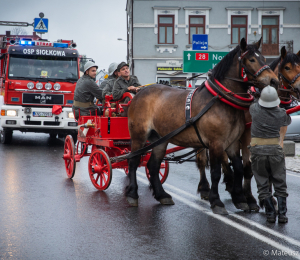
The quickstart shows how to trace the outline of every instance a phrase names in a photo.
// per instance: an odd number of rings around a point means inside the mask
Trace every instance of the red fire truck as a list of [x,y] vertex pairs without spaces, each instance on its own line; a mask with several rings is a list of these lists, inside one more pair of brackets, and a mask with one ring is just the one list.
[[1,114],[0,119],[1,143],[10,143],[12,139],[13,130],[18,130],[22,132],[40,132],[50,134],[50,138],[62,137],[70,133],[76,140],[77,130],[77,122],[75,122],[72,110],[73,99],[76,83],[79,77],[79,58],[78,51],[75,49],[76,45],[73,41],[59,40],[56,42],[50,42],[46,40],[40,40],[34,41],[28,38],[14,39],[3,37],[0,41],[0,106]]

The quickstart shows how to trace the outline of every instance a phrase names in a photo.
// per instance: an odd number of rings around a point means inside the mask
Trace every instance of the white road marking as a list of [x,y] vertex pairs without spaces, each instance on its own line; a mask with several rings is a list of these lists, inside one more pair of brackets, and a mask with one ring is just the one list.
[[[257,232],[250,229],[227,218],[223,216],[215,214],[203,207],[191,201],[181,197],[178,195],[172,192],[165,190],[174,198],[190,207],[200,211],[212,217],[221,221],[226,224],[231,226],[239,230],[244,233],[249,235],[267,244],[284,252],[290,253],[291,252],[296,252],[293,249],[282,245],[279,243],[267,237],[262,235]],[[141,182],[147,185],[150,182],[144,178],[137,176],[137,179]],[[300,255],[289,255],[292,257],[296,259],[300,259]],[[138,173],[139,175],[142,173]]]
[[[269,244],[282,250],[286,252],[292,252],[292,249],[284,246],[269,238],[262,235],[227,218],[220,215],[215,214],[209,209],[204,208],[199,205],[179,196],[179,195],[169,191],[166,191],[172,196],[182,202],[205,213],[222,221],[227,224],[232,226],[237,225],[236,228]],[[296,240],[271,229],[249,219],[236,214],[233,212],[227,211],[231,216],[242,221],[259,229],[279,238],[284,240],[293,245],[300,247],[300,241]],[[172,190],[192,198],[205,204],[210,206],[209,202],[201,200],[198,196],[193,195],[178,188],[170,184],[164,183],[163,185],[168,188]],[[145,177],[145,173],[138,171],[136,173],[144,178],[137,176],[138,179],[145,184],[149,184],[148,180]],[[300,255],[298,256],[292,256],[300,260]],[[282,246],[286,249],[281,249]],[[249,229],[251,231],[251,235],[249,232]],[[243,230],[239,229],[243,227]]]
[[300,175],[298,175],[287,173],[287,175],[288,175],[300,178]]

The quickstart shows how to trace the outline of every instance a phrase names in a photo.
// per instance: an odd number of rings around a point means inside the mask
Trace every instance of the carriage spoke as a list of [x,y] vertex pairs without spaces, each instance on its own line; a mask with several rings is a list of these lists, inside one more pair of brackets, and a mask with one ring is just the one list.
[[99,174],[100,178],[100,185],[98,186],[103,187],[103,179],[102,174]]
[[159,172],[160,176],[163,178],[164,175],[163,174],[160,170]]
[[97,174],[97,176],[95,180],[95,181],[97,184],[100,176],[100,174]]

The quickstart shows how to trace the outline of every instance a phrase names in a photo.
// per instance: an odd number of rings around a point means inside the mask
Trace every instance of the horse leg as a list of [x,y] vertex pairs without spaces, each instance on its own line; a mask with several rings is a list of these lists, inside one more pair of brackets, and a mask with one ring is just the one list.
[[[136,176],[136,172],[141,160],[141,155],[138,155],[128,160],[128,167],[129,173],[128,171],[129,184],[126,188],[125,193],[126,198],[128,202],[131,206],[138,206],[138,188]],[[141,138],[132,139],[131,142],[131,146],[132,152],[133,152],[141,148],[145,145],[147,139],[146,137],[146,133],[138,135]],[[146,138],[142,138],[143,135]]]
[[222,154],[224,151],[222,145],[218,145],[216,144],[214,145],[210,145],[209,150],[210,163],[211,171],[211,190],[209,195],[209,199],[213,213],[217,214],[226,215],[228,214],[223,203],[220,199],[219,193],[218,191],[218,187],[221,176],[221,166]]
[[141,156],[142,155],[138,155],[128,160],[128,167],[129,171],[128,176],[129,180],[129,184],[126,188],[126,192],[125,192],[128,203],[132,206],[138,206],[138,196],[139,198],[137,191],[138,191],[138,187],[136,177],[136,172],[140,162]]
[[153,192],[153,194],[154,198],[162,204],[165,205],[174,205],[174,203],[171,196],[167,193],[165,191],[163,188],[159,178],[159,172],[161,164],[166,152],[166,150],[168,143],[165,143],[153,148],[151,156],[147,164],[147,168],[149,169],[150,181],[150,188]]
[[239,141],[237,141],[231,145],[227,150],[227,153],[232,162],[233,170],[234,168],[234,180],[232,192],[231,194],[232,200],[236,208],[238,209],[245,210],[243,211],[249,210],[249,207],[246,199],[243,192],[243,185],[242,187],[243,175],[244,171],[243,170],[243,165],[240,156],[240,145]]
[[252,193],[251,184],[251,180],[253,176],[250,159],[250,151],[247,146],[250,144],[251,138],[251,129],[246,129],[241,137],[242,158],[243,161],[244,175],[243,191],[247,201],[248,206],[250,211],[252,210],[256,212],[260,211],[259,210],[259,206],[257,204],[257,202]]
[[207,149],[203,149],[197,154],[196,159],[196,164],[200,172],[200,181],[198,186],[197,193],[200,193],[201,197],[201,199],[208,200],[209,195],[210,191],[210,186],[209,184],[206,176],[205,169],[207,167],[208,157],[207,153],[208,151]]
[[222,170],[224,174],[223,182],[226,184],[226,188],[225,190],[229,192],[231,194],[233,186],[234,175],[232,170],[230,166],[228,161],[228,157],[226,153],[227,152],[224,152],[222,157],[222,161],[221,166],[222,166]]

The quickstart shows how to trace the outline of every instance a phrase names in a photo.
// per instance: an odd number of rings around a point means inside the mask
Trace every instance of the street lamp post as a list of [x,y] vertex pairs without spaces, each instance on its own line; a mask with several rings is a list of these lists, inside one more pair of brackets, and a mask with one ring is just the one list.
[[[126,41],[127,42],[128,41],[121,38],[117,38],[118,41]],[[126,59],[128,63],[128,55],[126,56]],[[128,53],[127,54],[128,54]]]

